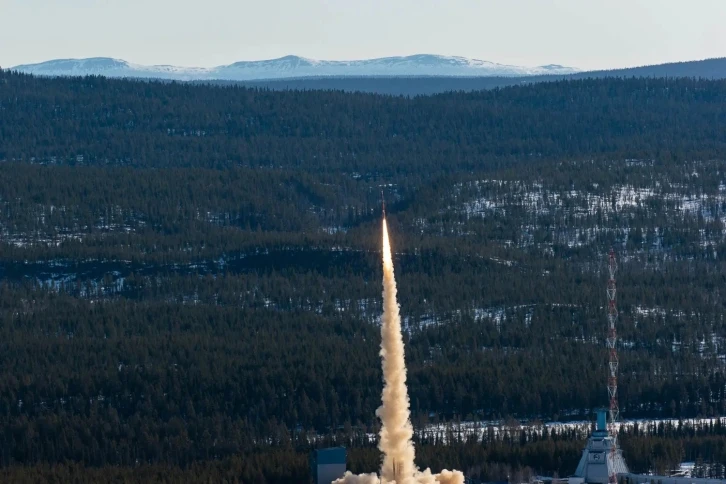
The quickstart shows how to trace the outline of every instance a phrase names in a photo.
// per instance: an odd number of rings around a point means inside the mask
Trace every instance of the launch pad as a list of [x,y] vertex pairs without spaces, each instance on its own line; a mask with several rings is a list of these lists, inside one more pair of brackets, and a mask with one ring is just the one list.
[[599,410],[597,414],[597,423],[595,431],[589,437],[574,475],[565,481],[569,484],[608,484],[611,475],[616,475],[618,484],[726,484],[726,479],[698,478],[679,476],[665,476],[646,474],[635,474],[630,472],[617,442],[616,436],[609,434],[606,423],[607,410]]
[[606,423],[606,410],[598,410],[597,415],[597,424],[595,430],[588,440],[574,476],[569,479],[569,484],[608,484],[611,475],[627,475],[629,471],[615,438],[609,434]]

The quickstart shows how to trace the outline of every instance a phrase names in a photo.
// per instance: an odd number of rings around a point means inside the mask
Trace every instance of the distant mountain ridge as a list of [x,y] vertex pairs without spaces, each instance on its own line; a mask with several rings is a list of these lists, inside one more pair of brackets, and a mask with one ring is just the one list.
[[640,77],[660,78],[665,77],[682,78],[686,77],[708,79],[726,79],[726,57],[694,61],[678,62],[620,69],[596,71],[584,71],[571,74],[558,74],[522,76],[450,77],[438,76],[381,78],[377,77],[312,78],[239,81],[212,81],[221,84],[230,83],[241,84],[252,87],[261,87],[276,90],[339,90],[351,92],[365,92],[392,95],[427,95],[455,91],[476,91],[516,85],[524,85],[551,81],[617,77],[621,78]]
[[341,61],[316,60],[292,55],[270,60],[236,62],[231,64],[208,68],[134,64],[124,60],[105,57],[78,59],[61,59],[12,67],[11,70],[43,76],[71,76],[100,75],[111,77],[151,78],[186,81],[217,80],[240,81],[286,79],[316,77],[398,77],[402,76],[485,77],[495,76],[510,77],[577,73],[578,69],[554,64],[532,67],[512,66],[466,57],[420,54],[400,57],[387,57],[363,60]]

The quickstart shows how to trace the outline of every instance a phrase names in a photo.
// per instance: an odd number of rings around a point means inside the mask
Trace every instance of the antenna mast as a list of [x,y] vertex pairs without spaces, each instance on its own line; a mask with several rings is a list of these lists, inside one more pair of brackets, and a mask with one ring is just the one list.
[[[616,344],[617,340],[616,323],[618,315],[616,303],[616,286],[615,273],[617,269],[617,265],[614,250],[611,248],[609,255],[609,262],[608,267],[609,273],[609,277],[607,285],[608,307],[608,325],[607,344],[609,355],[609,359],[608,392],[610,400],[609,405],[609,433],[612,440],[611,457],[614,459],[617,448],[616,437],[617,433],[615,424],[619,418],[619,412],[617,388],[618,362],[618,358]],[[618,481],[615,469],[613,467],[609,472],[609,483],[614,484]]]

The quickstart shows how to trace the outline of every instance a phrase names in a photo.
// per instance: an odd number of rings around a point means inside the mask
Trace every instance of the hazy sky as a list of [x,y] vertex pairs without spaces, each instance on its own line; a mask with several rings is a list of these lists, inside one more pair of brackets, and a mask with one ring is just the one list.
[[0,66],[6,67],[58,58],[108,56],[144,64],[162,63],[186,66],[212,66],[242,60],[266,59],[291,54],[320,59],[355,59],[419,53],[458,55],[508,64],[532,66],[553,63],[588,69],[628,66],[726,56],[726,0],[317,0],[0,0]]

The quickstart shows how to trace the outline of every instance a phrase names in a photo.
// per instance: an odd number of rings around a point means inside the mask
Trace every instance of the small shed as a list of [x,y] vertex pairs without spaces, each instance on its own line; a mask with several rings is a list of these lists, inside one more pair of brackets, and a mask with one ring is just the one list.
[[311,451],[310,460],[311,472],[314,484],[329,484],[334,480],[343,477],[346,471],[346,450],[343,446],[334,448],[318,449]]

